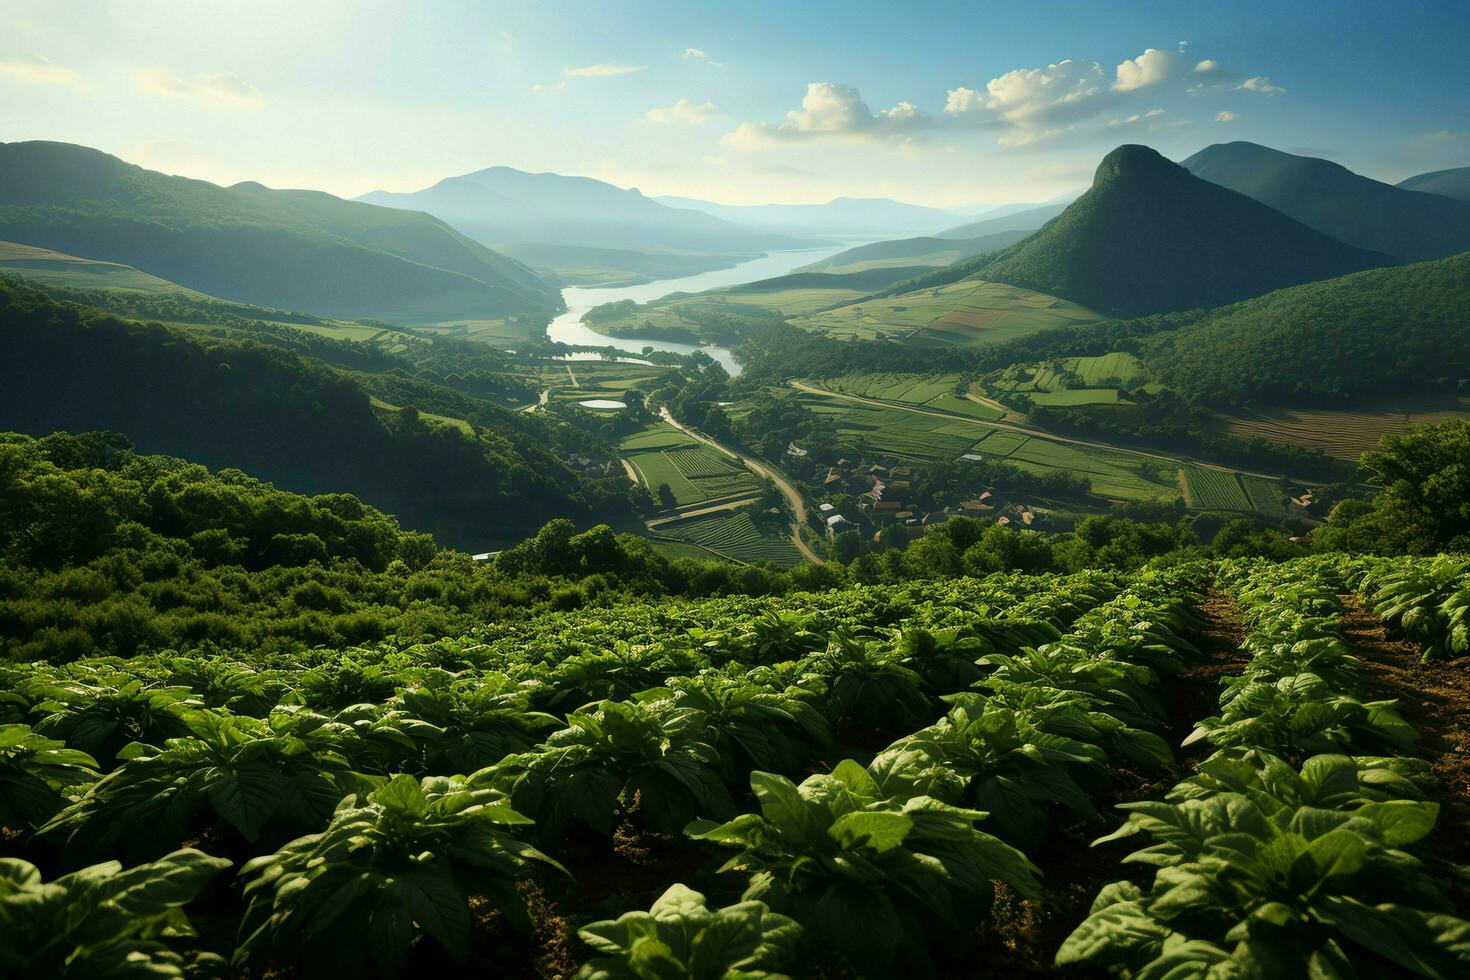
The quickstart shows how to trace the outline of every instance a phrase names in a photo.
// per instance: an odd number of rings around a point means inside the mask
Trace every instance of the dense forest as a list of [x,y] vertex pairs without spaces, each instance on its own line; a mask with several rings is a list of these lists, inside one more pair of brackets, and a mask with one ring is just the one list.
[[[362,384],[327,366],[276,347],[192,337],[164,327],[131,323],[51,300],[26,287],[0,282],[0,423],[33,434],[100,429],[119,431],[145,450],[175,454],[214,467],[235,467],[294,490],[313,493],[347,490],[417,526],[466,547],[529,531],[553,516],[627,513],[627,481],[603,486],[571,472],[552,455],[557,441],[547,422],[478,402],[479,425],[472,436],[454,427],[429,425],[408,412],[386,417],[374,412]],[[407,379],[394,392],[412,389]]]

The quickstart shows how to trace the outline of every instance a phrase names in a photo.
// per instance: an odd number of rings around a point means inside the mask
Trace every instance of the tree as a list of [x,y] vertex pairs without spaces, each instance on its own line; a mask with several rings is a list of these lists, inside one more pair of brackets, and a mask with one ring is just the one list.
[[675,495],[670,486],[667,482],[663,482],[658,486],[657,493],[658,500],[661,506],[667,509],[673,509],[677,504],[677,500]]

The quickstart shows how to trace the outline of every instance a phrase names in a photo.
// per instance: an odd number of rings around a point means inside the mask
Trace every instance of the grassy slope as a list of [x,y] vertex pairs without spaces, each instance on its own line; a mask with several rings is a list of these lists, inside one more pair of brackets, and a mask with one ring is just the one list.
[[274,191],[249,182],[229,188],[145,170],[94,150],[65,144],[34,142],[0,145],[0,237],[80,256],[132,265],[148,273],[226,299],[345,317],[373,316],[411,320],[546,312],[557,304],[555,292],[527,267],[466,238],[428,215],[348,202],[317,191]]

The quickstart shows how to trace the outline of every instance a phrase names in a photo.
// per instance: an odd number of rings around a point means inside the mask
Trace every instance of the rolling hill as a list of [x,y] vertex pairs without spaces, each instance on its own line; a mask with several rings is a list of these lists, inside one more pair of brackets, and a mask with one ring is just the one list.
[[940,267],[1009,246],[1032,233],[1025,230],[1011,230],[971,239],[955,239],[936,237],[920,237],[877,242],[853,248],[800,268],[795,272],[855,273],[882,268]]
[[1470,253],[1444,259],[1368,271],[1284,289],[1216,309],[1144,342],[1145,361],[1151,374],[1192,399],[1237,406],[1255,404],[1340,405],[1353,398],[1403,391],[1453,390],[1470,379]]
[[1399,182],[1396,186],[1402,189],[1442,195],[1464,201],[1470,201],[1470,167],[1461,167],[1416,175]]
[[77,305],[58,303],[23,285],[0,280],[0,429],[41,435],[54,431],[116,431],[145,451],[176,454],[215,468],[240,468],[287,489],[304,493],[348,492],[400,515],[408,526],[433,532],[444,541],[475,550],[520,537],[549,517],[587,515],[589,484],[562,465],[552,452],[553,436],[534,416],[484,406],[483,424],[471,435],[456,427],[433,425],[406,414],[375,412],[368,393],[352,376],[275,347],[202,338],[164,327],[127,322]]
[[468,238],[430,216],[347,201],[316,191],[272,190],[252,181],[229,187],[149,171],[93,149],[61,142],[0,143],[0,239],[92,259],[129,265],[151,275],[224,299],[341,317],[370,317],[420,322],[549,313],[559,306],[558,294],[529,268]]
[[1098,167],[1092,188],[1040,231],[1001,252],[975,260],[974,277],[1022,286],[1067,299],[1093,309],[1129,316],[1222,305],[1291,285],[1335,276],[1390,263],[1390,258],[1340,243],[1248,197],[1199,178],[1145,146],[1125,145],[1109,153]]
[[1340,241],[1408,261],[1436,258],[1470,250],[1470,204],[1419,193],[1426,188],[1404,189],[1367,178],[1327,160],[1290,154],[1248,142],[1234,142],[1210,146],[1183,161],[1183,166],[1198,177],[1246,195]]
[[1020,231],[1028,232],[1037,230],[1062,213],[1070,202],[1069,200],[1035,206],[994,217],[987,217],[938,232],[934,237],[946,239],[975,239],[1005,233]]

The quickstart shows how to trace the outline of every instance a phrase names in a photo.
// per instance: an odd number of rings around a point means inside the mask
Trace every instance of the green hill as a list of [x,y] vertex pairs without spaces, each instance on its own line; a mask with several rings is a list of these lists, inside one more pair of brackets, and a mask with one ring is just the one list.
[[1149,372],[1190,398],[1226,404],[1341,404],[1352,397],[1449,387],[1470,377],[1470,253],[1446,259],[1369,271],[1281,290],[1208,312],[1203,318],[1152,338],[1144,345]]
[[1464,201],[1470,201],[1470,167],[1461,167],[1416,175],[1399,182],[1396,186],[1403,189],[1431,193],[1454,198]]
[[548,313],[560,303],[556,292],[528,268],[469,239],[429,215],[347,201],[316,191],[272,190],[250,181],[229,188],[149,171],[92,149],[57,142],[0,143],[0,238],[91,259],[125,264],[175,283],[225,299],[347,318],[364,317],[417,321]]
[[1183,166],[1198,177],[1246,195],[1340,241],[1408,261],[1438,258],[1470,250],[1470,201],[1454,201],[1418,192],[1428,188],[1397,187],[1364,177],[1330,161],[1290,154],[1248,142],[1212,145],[1183,161]]
[[876,242],[852,248],[794,271],[801,273],[812,272],[846,274],[885,268],[924,267],[942,267],[1013,244],[1031,234],[1031,230],[1010,230],[974,238],[956,239],[928,236]]
[[122,433],[143,451],[182,456],[211,467],[243,469],[292,491],[307,493],[348,491],[453,545],[478,550],[520,537],[549,517],[587,515],[599,501],[615,509],[619,503],[565,468],[551,452],[555,436],[539,418],[482,405],[476,432],[425,423],[409,413],[379,414],[362,385],[343,373],[279,348],[199,339],[166,327],[125,322],[76,305],[56,303],[34,290],[0,280],[0,429],[36,434],[106,430]]
[[1247,197],[1194,176],[1146,146],[1126,145],[1111,152],[1099,166],[1091,189],[1037,233],[1003,251],[977,260],[972,276],[1019,285],[1072,300],[1090,308],[1129,315],[1218,306],[1286,286],[1335,276],[1389,263],[1390,258],[1337,242]]

